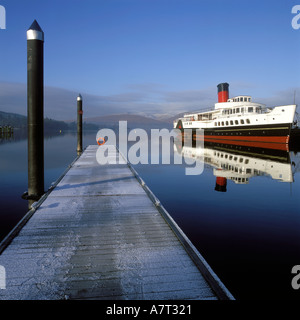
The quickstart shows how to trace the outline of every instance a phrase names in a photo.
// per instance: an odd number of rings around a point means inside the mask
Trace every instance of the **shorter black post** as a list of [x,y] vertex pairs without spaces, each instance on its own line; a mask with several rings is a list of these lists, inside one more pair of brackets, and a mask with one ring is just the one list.
[[77,98],[77,153],[79,156],[82,152],[82,113],[83,115],[82,106],[82,97],[79,93],[79,95]]

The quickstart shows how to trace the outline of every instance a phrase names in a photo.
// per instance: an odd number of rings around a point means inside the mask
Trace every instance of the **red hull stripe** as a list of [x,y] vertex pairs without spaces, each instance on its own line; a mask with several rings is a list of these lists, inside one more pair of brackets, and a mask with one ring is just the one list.
[[[289,136],[233,136],[223,136],[209,135],[205,135],[204,138],[205,140],[210,141],[211,139],[224,140],[236,141],[241,142],[241,141],[252,142],[258,142],[277,143],[288,144],[289,142]],[[203,139],[203,136],[198,136],[198,139]],[[196,138],[196,135],[193,135],[193,138]]]
[[240,141],[228,140],[224,141],[224,139],[210,139],[205,138],[205,142],[206,141],[217,143],[221,143],[223,144],[225,143],[233,145],[237,145],[244,146],[260,148],[271,149],[286,151],[290,151],[289,150],[288,144],[284,143],[276,143],[262,142],[252,141],[254,142],[248,141]]

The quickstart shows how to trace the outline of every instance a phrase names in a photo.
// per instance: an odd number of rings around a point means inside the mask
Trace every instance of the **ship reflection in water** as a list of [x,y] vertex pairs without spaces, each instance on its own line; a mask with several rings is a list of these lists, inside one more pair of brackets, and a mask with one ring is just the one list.
[[207,166],[213,168],[213,173],[216,178],[215,190],[221,192],[226,192],[228,188],[227,183],[229,179],[236,184],[249,184],[251,179],[261,176],[265,176],[281,182],[294,182],[294,174],[299,166],[300,159],[299,154],[295,151],[287,152],[289,151],[266,148],[252,147],[236,145],[208,142],[204,142],[204,148],[197,147],[193,140],[192,146],[185,146],[183,142],[174,140],[174,151],[186,158],[192,158],[198,161],[202,161]]

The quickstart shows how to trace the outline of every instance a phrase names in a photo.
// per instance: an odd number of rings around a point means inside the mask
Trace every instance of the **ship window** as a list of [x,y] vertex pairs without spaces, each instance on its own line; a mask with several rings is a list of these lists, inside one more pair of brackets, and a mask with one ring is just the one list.
[[248,110],[248,112],[253,112],[253,107],[249,107]]
[[238,124],[238,120],[235,120],[235,124],[237,125]]
[[249,124],[250,124],[250,120],[248,119],[246,119],[246,123]]
[[224,122],[222,120],[222,126],[224,126]]
[[244,101],[242,96],[240,99],[241,103],[242,102]]
[[220,122],[218,122],[218,126],[220,126]]
[[244,113],[244,108],[241,108],[241,112]]
[[233,121],[231,119],[230,124],[233,125]]
[[228,121],[226,121],[226,125],[229,125]]
[[239,113],[240,112],[240,108],[237,108],[236,111],[236,113]]
[[230,114],[232,114],[232,110],[230,108],[229,113]]
[[215,122],[214,125],[217,126],[217,122]]
[[241,124],[244,124],[244,120],[242,119],[240,120]]

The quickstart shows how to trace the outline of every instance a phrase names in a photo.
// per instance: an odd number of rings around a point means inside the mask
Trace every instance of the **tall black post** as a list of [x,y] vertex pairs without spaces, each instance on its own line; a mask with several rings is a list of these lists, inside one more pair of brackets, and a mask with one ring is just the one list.
[[82,113],[83,115],[82,106],[82,97],[79,93],[79,95],[77,98],[77,153],[79,156],[82,152]]
[[28,137],[28,200],[38,200],[44,192],[44,110],[44,79],[43,81],[44,74],[43,70],[44,66],[44,34],[36,19],[27,31],[27,95]]

